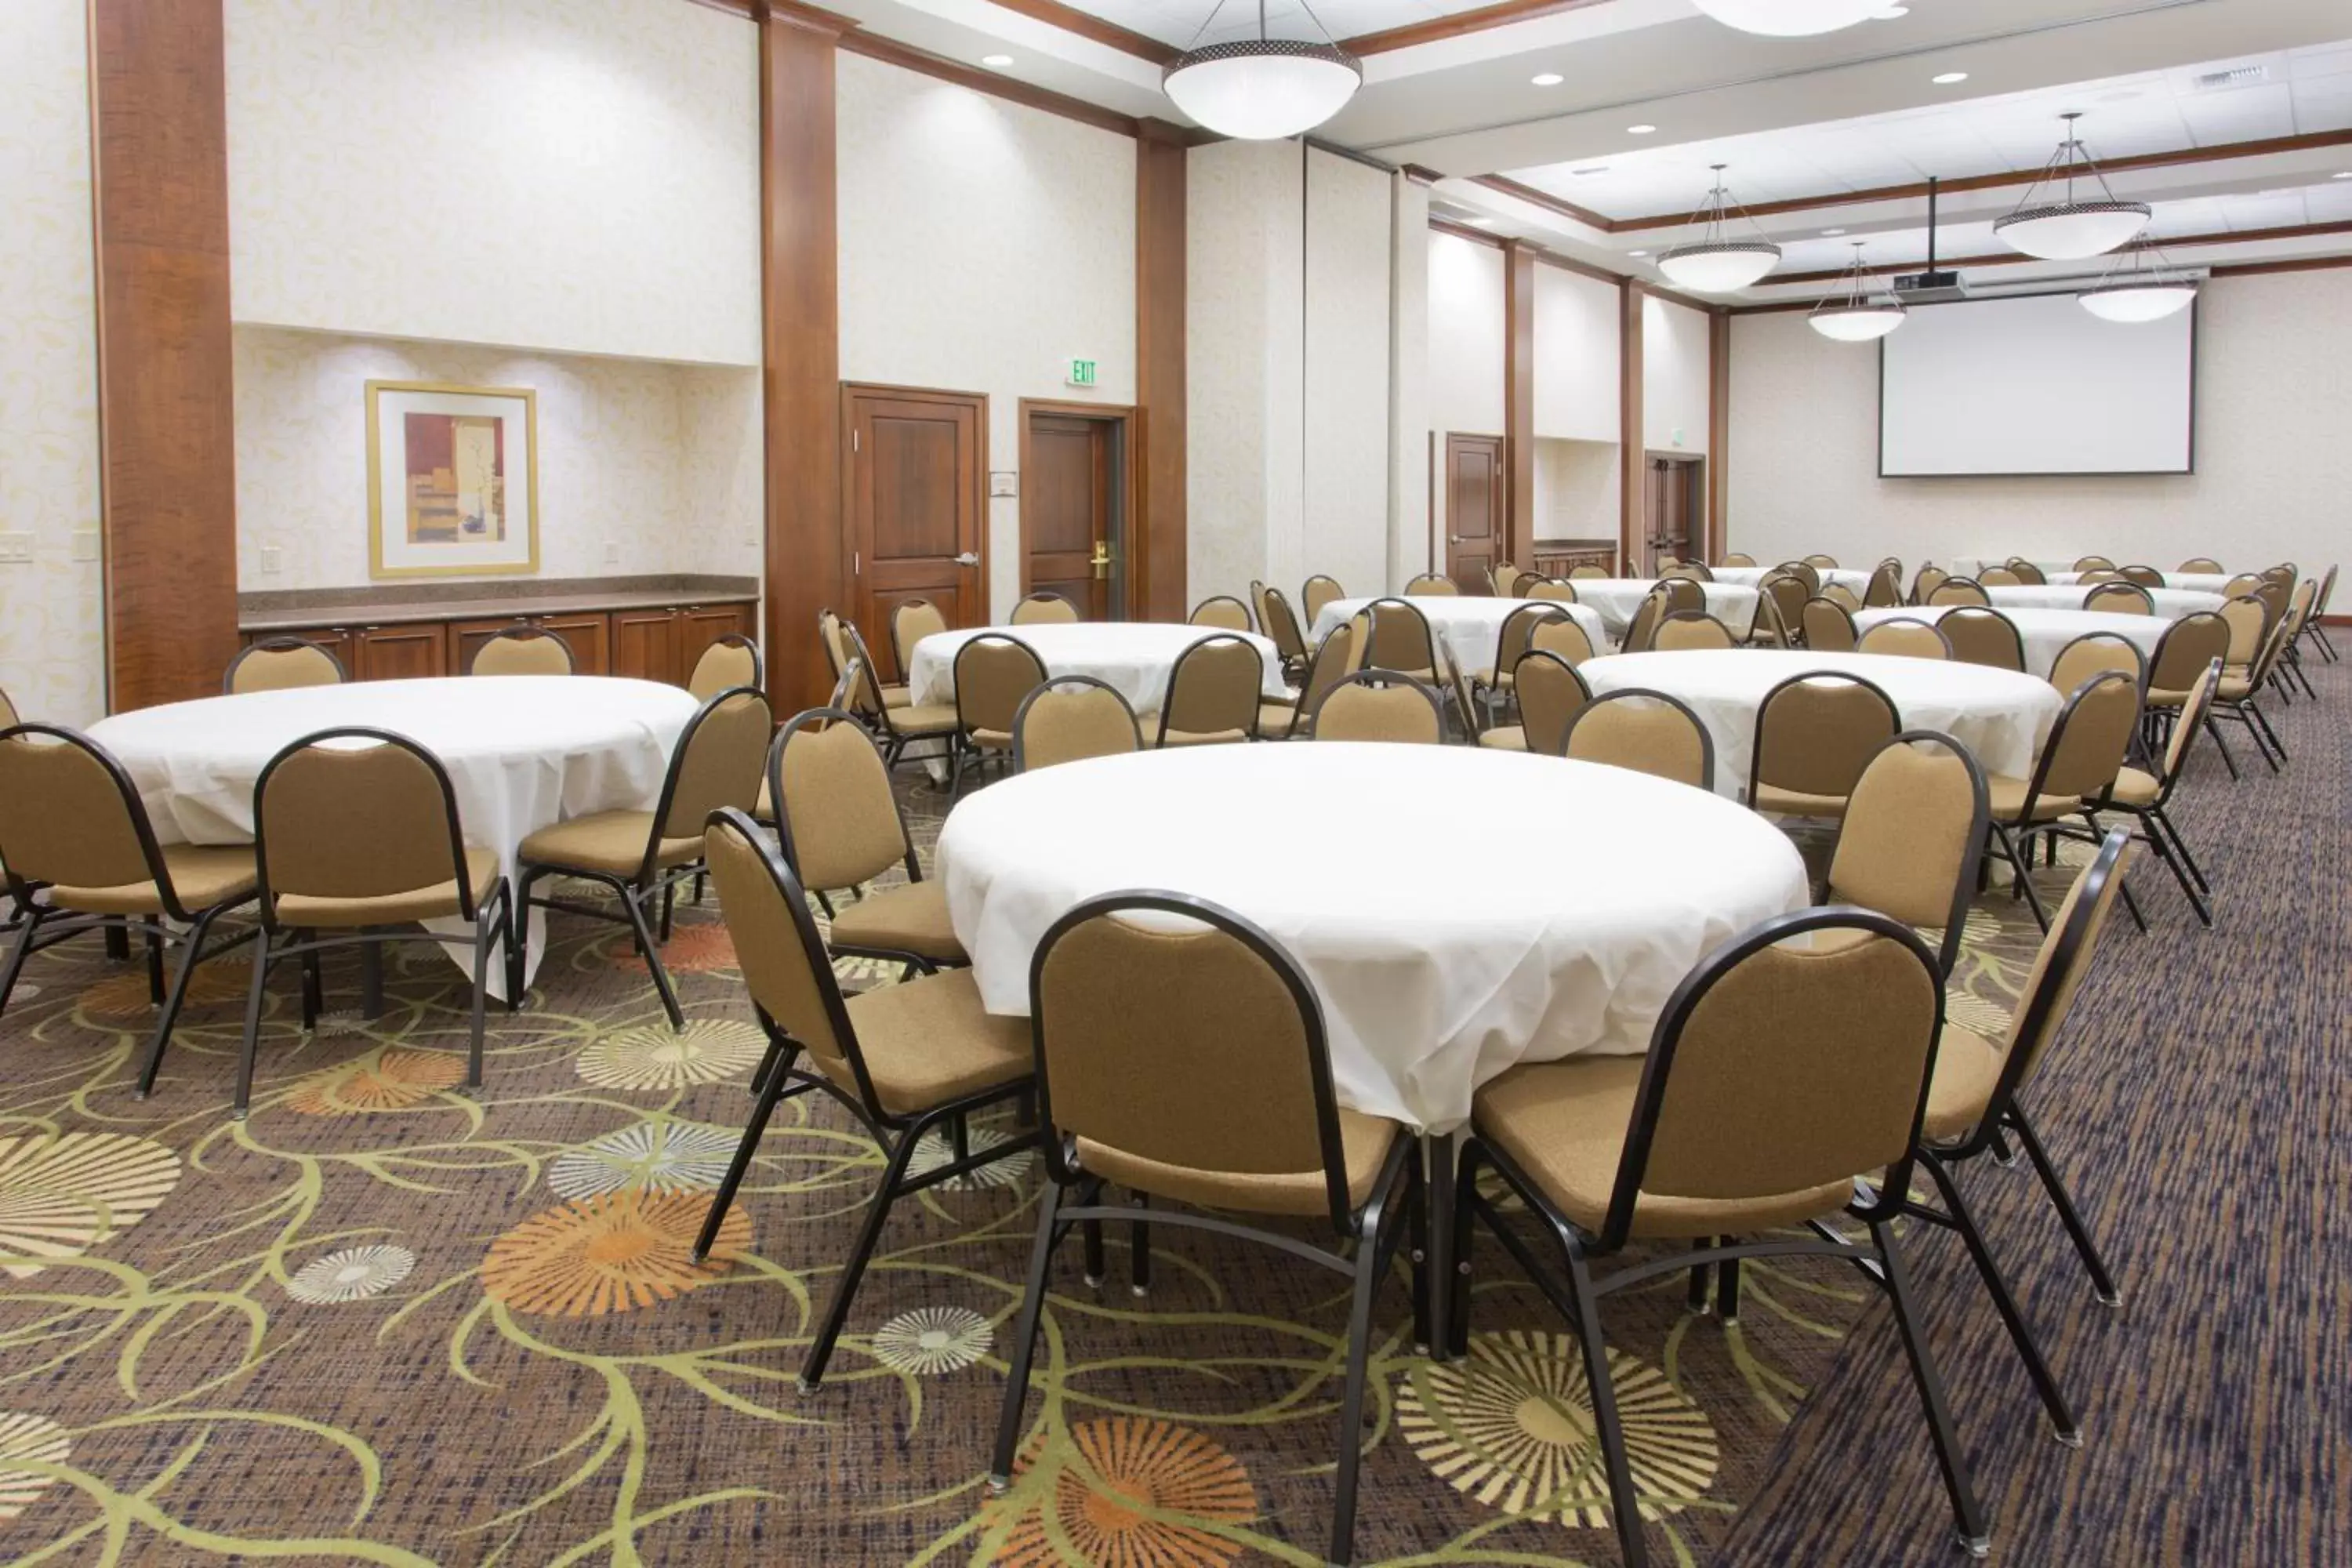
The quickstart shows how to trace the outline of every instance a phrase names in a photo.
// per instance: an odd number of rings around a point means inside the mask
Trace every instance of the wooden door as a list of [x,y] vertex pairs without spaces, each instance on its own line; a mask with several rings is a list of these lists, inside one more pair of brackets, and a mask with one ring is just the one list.
[[682,685],[677,612],[668,606],[614,611],[611,616],[611,672],[615,676]]
[[887,627],[894,607],[908,599],[924,598],[937,605],[951,628],[985,624],[985,398],[980,395],[853,385],[844,387],[844,426],[849,447],[844,464],[845,550],[852,584],[847,609],[890,680],[899,679]]
[[1504,464],[1504,440],[1498,437],[1448,433],[1446,439],[1445,470],[1447,541],[1446,574],[1465,595],[1489,595],[1490,571],[1501,554],[1507,517],[1507,476]]
[[1031,409],[1027,413],[1023,463],[1024,593],[1054,592],[1067,597],[1088,621],[1112,619],[1125,601],[1110,576],[1122,568],[1113,536],[1113,492],[1112,422],[1103,418]]
[[436,678],[448,674],[450,647],[447,626],[442,622],[360,627],[353,637],[352,674],[360,680]]
[[1667,555],[1683,562],[1699,560],[1706,552],[1700,497],[1703,466],[1699,460],[1652,456],[1646,465],[1644,527],[1643,566],[1647,574],[1655,575]]

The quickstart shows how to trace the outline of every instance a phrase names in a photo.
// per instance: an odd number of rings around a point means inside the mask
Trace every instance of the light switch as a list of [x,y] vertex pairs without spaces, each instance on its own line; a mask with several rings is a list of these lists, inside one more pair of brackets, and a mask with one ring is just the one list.
[[71,558],[77,562],[99,562],[101,558],[100,535],[97,529],[75,530],[72,535]]
[[617,542],[608,542],[604,544],[603,559],[605,564],[617,564],[620,559],[620,550]]
[[263,545],[259,552],[261,572],[266,574],[276,574],[282,571],[283,546],[274,545]]
[[35,560],[35,535],[29,531],[0,532],[0,563],[28,564]]

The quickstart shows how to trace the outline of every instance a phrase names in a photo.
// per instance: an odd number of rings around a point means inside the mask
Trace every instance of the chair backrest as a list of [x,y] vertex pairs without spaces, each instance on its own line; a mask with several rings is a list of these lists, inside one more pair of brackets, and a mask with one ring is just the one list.
[[1753,556],[1740,552],[1729,552],[1723,556],[1721,564],[1727,567],[1739,568],[1754,568],[1758,563]]
[[2092,571],[2115,569],[2116,563],[2104,555],[2090,554],[2077,557],[2072,569],[2078,574]]
[[1863,633],[1855,647],[1860,653],[1936,659],[1951,659],[1952,647],[1939,628],[1932,623],[1903,616],[1874,625]]
[[893,608],[889,623],[890,636],[898,669],[903,679],[911,667],[911,653],[921,638],[949,630],[945,615],[932,602],[923,598],[903,600]]
[[1637,605],[1621,641],[1621,651],[1630,654],[1651,650],[1657,627],[1667,612],[1669,601],[1662,587],[1651,589]]
[[1230,595],[1216,595],[1203,600],[1194,606],[1188,619],[1188,625],[1209,626],[1238,632],[1248,632],[1254,629],[1248,607],[1239,598]]
[[1573,604],[1579,602],[1576,588],[1571,581],[1534,578],[1522,580],[1521,597],[1553,603]]
[[1931,603],[1933,594],[1950,578],[1950,574],[1931,563],[1922,564],[1914,579],[1909,599],[1912,604],[1924,605]]
[[2226,663],[2234,668],[2249,667],[2261,652],[2271,619],[2268,605],[2250,593],[2227,599],[2218,613],[2228,631]]
[[1460,588],[1451,578],[1436,574],[1423,574],[1415,576],[1409,581],[1404,590],[1405,596],[1455,596],[1460,595]]
[[1543,620],[1531,628],[1528,645],[1529,651],[1544,651],[1556,655],[1573,667],[1597,656],[1597,650],[1583,626],[1571,617],[1563,616],[1556,619]]
[[2098,584],[2085,595],[2083,606],[2085,611],[2147,615],[2154,613],[2154,602],[2147,588],[2128,581]]
[[1865,607],[1863,597],[1843,584],[1830,583],[1822,586],[1818,596],[1825,598],[1852,613]]
[[1685,611],[1705,612],[1706,602],[1705,589],[1697,580],[1681,576],[1667,576],[1660,579],[1654,591],[1663,596],[1666,614],[1678,613]]
[[2168,803],[2171,790],[2181,775],[2189,752],[2193,746],[2218,686],[2223,666],[2217,656],[2189,681],[2158,767],[2158,776],[2159,786],[2158,806]]
[[467,673],[474,676],[569,676],[574,672],[574,660],[568,641],[559,634],[541,627],[522,626],[499,632],[485,642],[476,654]]
[[829,608],[820,608],[817,620],[821,646],[832,674],[837,682],[843,678],[854,655],[848,644],[846,623]]
[[1286,661],[1306,659],[1309,652],[1301,626],[1287,599],[1277,588],[1266,587],[1258,595],[1259,619],[1265,633],[1276,643],[1278,656]]
[[2275,583],[2283,586],[2291,587],[2299,576],[2298,568],[2292,563],[2283,563],[2264,569],[2259,574],[2266,581]]
[[1780,627],[1794,632],[1802,627],[1805,604],[1816,594],[1802,577],[1778,568],[1759,581],[1760,593],[1770,599]]
[[919,876],[911,839],[891,786],[884,757],[869,734],[847,710],[829,708],[805,710],[791,718],[778,732],[765,762],[782,853],[797,879],[818,890],[858,886],[896,867]]
[[1533,754],[1561,755],[1569,722],[1592,699],[1589,688],[1572,665],[1559,655],[1531,648],[1513,665],[1514,684],[1527,750]]
[[1495,661],[1492,668],[1498,675],[1514,670],[1521,655],[1529,647],[1531,636],[1538,626],[1554,621],[1574,621],[1568,612],[1551,604],[1530,603],[1512,611],[1505,619],[1499,630]]
[[2172,623],[2161,636],[2147,676],[2150,691],[2180,692],[2188,689],[2210,662],[2228,659],[2231,643],[2231,627],[2221,616],[2212,612],[2195,612]]
[[2013,569],[2006,566],[1997,566],[1983,569],[1977,576],[1977,583],[1985,587],[2023,585],[2023,580]]
[[[440,761],[415,740],[385,730],[354,726],[330,729],[299,738],[277,752],[257,774],[254,794],[255,845],[263,919],[276,930],[276,900],[286,895],[351,900],[380,898],[455,883],[461,918],[475,919],[479,890],[471,885],[455,788]],[[373,742],[357,748],[329,743],[352,739]]]
[[696,837],[712,812],[730,807],[751,811],[757,804],[763,763],[775,726],[765,696],[749,688],[733,688],[712,696],[686,724],[671,759],[648,844],[646,871],[652,870],[661,840]]
[[1813,553],[1802,557],[1804,563],[1819,570],[1833,570],[1839,567],[1839,563],[1835,557],[1823,553]]
[[1299,690],[1292,723],[1292,733],[1302,732],[1302,721],[1309,722],[1323,696],[1345,678],[1360,669],[1370,641],[1370,617],[1360,613],[1334,627],[1318,647]]
[[2115,633],[2091,632],[2070,640],[2054,658],[2048,679],[2062,695],[2071,694],[2093,676],[2110,671],[2124,673],[2144,690],[2146,673],[2145,661],[2137,646]]
[[2250,591],[2252,596],[2263,602],[2268,610],[2273,625],[2284,615],[2288,607],[2292,586],[2291,583],[2280,581],[2266,574],[2263,582]]
[[342,664],[331,650],[298,637],[278,637],[261,639],[243,649],[230,663],[224,675],[223,692],[231,695],[259,691],[341,684],[350,679]]
[[2331,563],[2321,580],[2321,585],[2314,608],[2314,615],[2325,615],[2327,611],[2338,574],[2338,563]]
[[1821,584],[1820,569],[1809,561],[1793,560],[1781,563],[1778,570],[1795,575],[1802,582],[1808,597],[1820,593]]
[[1937,584],[1929,592],[1923,603],[1929,605],[1989,605],[1991,601],[1978,580],[1962,577],[1947,577]]
[[1220,633],[1197,640],[1181,653],[1173,664],[1160,710],[1159,735],[1162,742],[1172,731],[1197,735],[1238,731],[1246,737],[1256,734],[1265,668],[1262,652],[1255,642],[1238,634]]
[[706,701],[722,690],[737,687],[764,689],[763,663],[757,645],[741,634],[727,633],[709,644],[698,658],[688,680],[688,691],[699,701]]
[[1370,742],[1441,744],[1444,730],[1442,703],[1437,692],[1423,681],[1387,668],[1367,668],[1346,677],[1323,694],[1313,710],[1313,739],[1319,742]]
[[1418,675],[1433,675],[1435,665],[1434,644],[1427,620],[1420,610],[1402,598],[1382,597],[1365,606],[1372,626],[1365,662],[1368,667],[1397,670]]
[[1010,622],[1015,626],[1047,624],[1070,624],[1078,622],[1082,618],[1076,605],[1065,596],[1052,592],[1041,591],[1029,594],[1014,606]]
[[1824,596],[1818,595],[1806,600],[1803,606],[1801,626],[1803,639],[1807,647],[1820,651],[1842,652],[1853,650],[1858,638],[1854,622],[1847,608]]
[[1567,574],[1567,580],[1572,582],[1580,580],[1607,580],[1611,574],[1610,569],[1596,563],[1588,562],[1572,565]]
[[2012,573],[2021,584],[2028,585],[2042,585],[2047,583],[2046,574],[2038,564],[2020,557],[2013,557],[2005,563],[2008,570]]
[[1948,975],[1957,961],[1990,822],[1988,789],[1982,772],[1969,751],[1950,736],[1931,731],[1910,731],[1893,735],[1870,757],[1848,795],[1826,882],[1829,900],[1861,905],[1912,926],[1940,928],[1939,968]]
[[1561,751],[1569,758],[1625,768],[1712,791],[1714,781],[1714,743],[1696,714],[1679,700],[1661,691],[1634,688],[1612,692],[1592,700],[1570,716]]
[[2141,712],[2140,690],[2131,674],[2108,669],[2091,676],[2071,693],[2044,744],[2022,810],[2031,813],[2035,796],[2095,796],[2105,793],[2124,765]]
[[1345,592],[1337,580],[1326,574],[1319,574],[1307,577],[1303,584],[1301,602],[1305,619],[1310,626],[1319,618],[1322,609],[1329,603],[1346,597]]
[[1761,785],[1811,795],[1843,797],[1850,795],[1869,763],[1902,727],[1897,705],[1883,689],[1860,677],[1817,670],[1793,676],[1775,685],[1758,706],[1752,746],[1748,799],[1754,805]]
[[[860,714],[867,722],[887,731],[892,723],[876,672],[877,666],[860,631],[851,623],[833,617],[834,639],[844,650],[847,663],[835,670],[838,678],[833,704]],[[846,699],[840,694],[846,689]]]
[[1507,561],[1498,561],[1489,565],[1485,572],[1489,593],[1496,596],[1511,596],[1521,570],[1515,564]]
[[2122,576],[2126,582],[2148,588],[2159,588],[2165,586],[2165,577],[2161,571],[2152,566],[2142,564],[2127,564],[2118,569]]
[[18,711],[5,689],[0,689],[0,729],[12,728],[21,721]]
[[1962,605],[1950,610],[1935,623],[1945,635],[1956,660],[2020,672],[2026,668],[2022,637],[2013,620],[1990,606]]
[[[1671,996],[1652,1035],[1599,1243],[1601,1251],[1623,1244],[1642,1197],[1716,1201],[1764,1199],[1838,1184],[1885,1168],[1872,1218],[1890,1218],[1904,1203],[1943,1021],[1943,985],[1934,955],[1912,931],[1885,916],[1843,906],[1783,915],[1752,928],[1705,957]],[[1849,934],[1859,939],[1815,943],[1821,934]]]
[[1662,651],[1690,649],[1726,649],[1738,647],[1739,641],[1722,622],[1703,611],[1683,610],[1668,615],[1660,624],[1652,642],[1652,648]]
[[2262,585],[2263,580],[2259,574],[2242,573],[2231,577],[2221,591],[2226,599],[2252,594],[2254,589]]
[[1023,700],[1014,719],[1013,754],[1014,771],[1022,772],[1093,757],[1130,753],[1141,749],[1139,728],[1131,708],[1118,690],[1096,677],[1070,675],[1053,679],[1034,689]]
[[960,727],[968,734],[982,730],[1010,735],[1022,700],[1048,678],[1043,659],[1027,644],[1009,635],[991,632],[970,637],[958,647],[953,662],[953,680]]
[[2180,563],[2175,571],[2181,574],[2221,574],[2225,570],[2218,560],[2208,557],[2191,557]]
[[1030,988],[1038,1107],[1050,1162],[1062,1175],[1077,1141],[1167,1168],[1229,1175],[1273,1175],[1322,1170],[1329,1216],[1344,1232],[1351,1226],[1349,1181],[1322,1012],[1297,963],[1266,932],[1227,909],[1181,894],[1138,890],[1110,893],[1076,905],[1045,931],[1032,960]]
[[[1705,564],[1694,562],[1685,562],[1674,564],[1664,569],[1660,574],[1661,580],[1686,580],[1693,583],[1703,584],[1714,581],[1713,573]],[[1702,595],[1701,605],[1705,601]]]
[[15,890],[35,882],[66,887],[107,888],[153,881],[163,894],[164,911],[184,920],[141,795],[120,763],[98,742],[72,729],[39,722],[19,722],[0,732],[0,860]]
[[2294,592],[2290,605],[2291,611],[2306,619],[2314,612],[2322,585],[2316,579],[2305,578],[2299,582]]

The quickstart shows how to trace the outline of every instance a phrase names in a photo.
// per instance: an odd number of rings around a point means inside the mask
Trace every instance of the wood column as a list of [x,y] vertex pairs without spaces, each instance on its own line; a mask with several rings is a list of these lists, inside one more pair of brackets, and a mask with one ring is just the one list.
[[1647,468],[1644,405],[1644,355],[1643,305],[1646,290],[1642,280],[1630,277],[1621,279],[1621,377],[1620,387],[1622,479],[1619,574],[1635,572],[1638,555],[1634,543],[1646,525],[1645,506]]
[[780,716],[824,701],[833,682],[815,629],[820,609],[851,613],[842,546],[835,72],[836,42],[855,22],[790,0],[765,0],[760,10],[762,292],[766,506],[764,646],[772,701]]
[[218,693],[220,673],[237,650],[235,483],[224,40],[221,0],[90,0],[89,37],[105,617],[109,653],[108,709],[114,711]]
[[1519,240],[1505,243],[1506,285],[1506,422],[1505,459],[1507,468],[1508,513],[1506,531],[1505,557],[1517,567],[1528,568],[1533,557],[1535,534],[1534,440],[1534,250]]
[[1727,551],[1727,519],[1731,359],[1730,354],[1731,315],[1727,308],[1715,307],[1710,315],[1710,384],[1706,542],[1702,553],[1711,563]]
[[1182,127],[1149,118],[1137,125],[1136,387],[1139,450],[1127,458],[1140,465],[1139,515],[1131,521],[1129,569],[1135,618],[1181,623],[1188,616],[1187,551],[1187,143]]

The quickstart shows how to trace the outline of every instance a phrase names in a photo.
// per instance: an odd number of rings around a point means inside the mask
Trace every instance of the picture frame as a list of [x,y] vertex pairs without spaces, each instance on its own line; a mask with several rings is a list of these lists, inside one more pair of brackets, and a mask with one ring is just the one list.
[[371,578],[463,576],[535,573],[540,561],[535,393],[534,389],[372,379],[365,384]]

